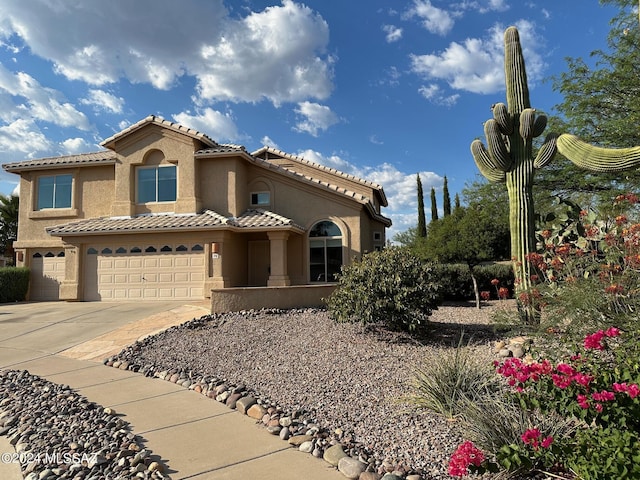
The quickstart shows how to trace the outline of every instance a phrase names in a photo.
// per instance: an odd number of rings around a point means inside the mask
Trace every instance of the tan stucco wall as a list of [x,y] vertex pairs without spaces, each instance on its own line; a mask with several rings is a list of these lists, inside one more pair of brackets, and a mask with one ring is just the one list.
[[197,168],[203,208],[211,209],[225,216],[240,216],[249,206],[249,193],[247,187],[247,169],[246,160],[236,156],[201,159],[197,160],[198,164]]
[[314,285],[279,287],[254,287],[219,289],[211,290],[211,307],[212,313],[220,313],[263,308],[288,308],[321,307],[325,305],[323,298],[327,298],[337,286],[324,284],[325,285]]

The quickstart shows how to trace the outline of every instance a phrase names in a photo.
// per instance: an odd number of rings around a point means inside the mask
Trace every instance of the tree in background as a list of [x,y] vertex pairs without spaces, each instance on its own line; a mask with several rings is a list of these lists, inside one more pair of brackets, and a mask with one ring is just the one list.
[[7,254],[8,252],[12,252],[12,244],[17,238],[18,223],[19,203],[19,197],[15,195],[6,196],[0,195],[0,249],[2,254]]
[[459,195],[457,192],[454,198],[454,213],[457,209],[458,211],[461,207],[461,204]]
[[420,176],[418,173],[417,178],[417,194],[418,210],[418,214],[417,235],[423,238],[427,236],[426,217],[424,205],[424,201],[423,188]]
[[[550,125],[553,130],[570,132],[591,143],[606,147],[629,147],[640,144],[640,71],[640,29],[638,25],[638,0],[600,0],[600,4],[620,7],[620,13],[612,19],[607,42],[608,50],[594,50],[590,56],[596,60],[595,65],[590,66],[581,58],[567,58],[567,71],[553,78],[553,89],[562,95],[564,101],[554,107],[563,118]],[[640,182],[640,169],[628,170],[624,174],[607,172],[597,173],[586,172],[560,157],[540,179],[540,187],[565,197],[572,192],[572,200],[585,205],[591,198],[591,204],[607,203],[618,194],[636,190]]]
[[444,215],[445,217],[451,215],[451,201],[448,186],[448,181],[446,176],[444,176],[443,193],[443,207]]
[[432,187],[431,190],[431,197],[430,195],[431,201],[431,214],[432,222],[439,219],[438,218],[437,205],[435,188]]
[[484,208],[484,205],[475,203],[465,208],[461,207],[457,209],[450,215],[434,221],[430,224],[428,236],[425,243],[426,251],[431,260],[442,263],[463,263],[468,266],[473,284],[477,308],[480,308],[480,296],[474,268],[483,262],[498,259],[509,251],[509,235],[508,224],[503,224],[502,228],[496,228],[495,220],[489,210]]

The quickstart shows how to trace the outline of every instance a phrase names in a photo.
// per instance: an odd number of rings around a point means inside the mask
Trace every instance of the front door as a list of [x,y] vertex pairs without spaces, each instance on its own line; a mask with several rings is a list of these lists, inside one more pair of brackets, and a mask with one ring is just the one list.
[[266,286],[270,273],[270,245],[269,241],[248,241],[248,251],[249,270],[248,275],[249,286]]

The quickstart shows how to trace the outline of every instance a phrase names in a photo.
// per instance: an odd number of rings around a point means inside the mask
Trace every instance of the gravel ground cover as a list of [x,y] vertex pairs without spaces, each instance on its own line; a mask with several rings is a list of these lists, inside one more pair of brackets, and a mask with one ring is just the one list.
[[[492,361],[494,335],[490,324],[492,311],[503,306],[493,303],[478,310],[471,304],[442,305],[432,316],[433,328],[423,339],[381,329],[365,329],[359,325],[333,323],[326,311],[309,309],[284,311],[274,310],[251,311],[202,317],[139,342],[106,361],[107,365],[134,370],[181,384],[234,406],[236,401],[243,396],[252,395],[263,408],[265,425],[285,439],[295,435],[310,434],[313,438],[307,450],[320,457],[331,445],[339,443],[348,455],[362,461],[372,473],[394,472],[401,476],[416,475],[425,479],[449,479],[446,469],[449,457],[464,437],[456,423],[427,412],[416,411],[406,401],[415,368],[428,362],[437,362],[440,354],[457,346],[462,330],[470,340],[470,348],[481,358]],[[287,418],[285,425],[277,419]]]
[[90,401],[67,386],[56,384],[22,370],[0,370],[0,435],[6,435],[15,449],[15,453],[3,453],[1,461],[5,463],[19,463],[25,480],[42,480],[65,479],[81,480],[118,479],[165,479],[162,465],[155,461],[150,450],[144,449],[139,438],[131,430],[129,424],[119,417],[116,412]]

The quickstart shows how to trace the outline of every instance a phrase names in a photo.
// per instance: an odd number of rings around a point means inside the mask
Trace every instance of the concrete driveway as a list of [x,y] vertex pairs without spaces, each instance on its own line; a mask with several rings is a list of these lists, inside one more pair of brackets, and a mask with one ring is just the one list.
[[[268,480],[344,480],[344,476],[327,463],[301,452],[255,425],[255,420],[232,410],[220,403],[172,383],[148,378],[138,373],[102,366],[102,359],[145,336],[208,313],[208,303],[160,302],[111,303],[91,302],[82,303],[46,302],[0,305],[0,369],[23,369],[54,382],[71,386],[91,401],[113,408],[128,422],[147,448],[152,450],[173,480],[230,480],[240,478]],[[22,480],[19,464],[0,462],[0,480]],[[0,455],[15,452],[5,436],[0,436]]]
[[[95,302],[42,302],[7,304],[0,305],[0,368],[16,366],[23,362],[62,352],[73,347],[134,322],[181,307],[185,302],[127,302],[117,303]],[[203,308],[202,312],[196,317],[206,312]]]

